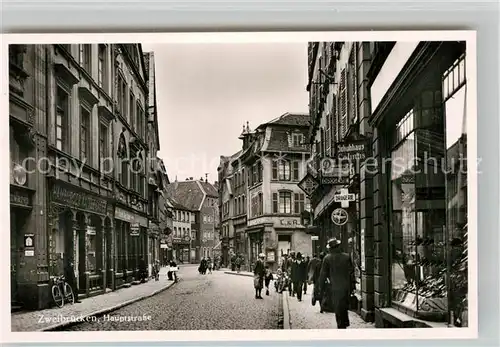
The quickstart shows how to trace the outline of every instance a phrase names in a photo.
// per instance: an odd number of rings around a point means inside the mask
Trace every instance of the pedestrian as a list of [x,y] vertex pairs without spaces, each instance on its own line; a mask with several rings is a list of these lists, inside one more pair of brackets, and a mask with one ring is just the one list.
[[288,287],[290,296],[294,297],[295,296],[295,292],[293,288],[293,281],[291,271],[292,273],[292,266],[295,260],[295,252],[292,251],[286,261],[286,272],[289,280],[288,283]]
[[139,261],[139,276],[138,276],[141,283],[145,283],[147,278],[147,268],[146,263],[143,257],[141,257]]
[[242,260],[240,256],[237,256],[235,262],[236,269],[237,273],[239,273],[241,269],[241,266]]
[[267,264],[265,267],[265,278],[264,278],[266,290],[266,296],[268,296],[270,295],[269,291],[269,287],[270,283],[273,278],[273,275],[271,270]]
[[211,273],[212,275],[212,271],[213,265],[212,261],[210,257],[208,257],[207,260],[207,267],[210,275]]
[[325,256],[325,252],[321,252],[318,259],[317,255],[314,256],[309,265],[309,269],[310,279],[313,284],[312,304],[314,307],[318,300],[320,304],[320,313],[324,313],[324,309],[322,301],[322,294],[321,290],[328,289],[324,286],[320,286],[320,277],[322,262]]
[[264,262],[265,256],[262,252],[261,254],[260,252],[258,260],[256,262],[254,269],[254,278],[255,298],[258,299],[264,299],[261,295],[262,290],[264,281],[265,273],[265,267]]
[[304,282],[307,280],[307,265],[304,260],[301,253],[298,252],[295,260],[293,264],[292,263],[291,277],[295,293],[299,302],[302,301],[302,295]]
[[74,262],[70,259],[66,264],[66,266],[64,270],[64,274],[65,280],[68,283],[72,290],[74,295],[74,302],[77,303],[81,303],[81,302],[78,297],[77,283],[75,274],[74,269]]
[[327,279],[330,284],[330,288],[332,304],[336,319],[338,329],[346,329],[350,324],[348,314],[350,299],[355,287],[354,268],[350,255],[341,251],[341,240],[334,238],[329,240],[327,246],[329,253],[323,260],[320,276],[320,285],[324,286]]
[[307,272],[310,260],[310,257],[308,256],[305,257],[306,271],[306,278],[303,285],[304,287],[304,295],[308,294],[307,293],[308,283],[308,278],[307,276],[308,272]]
[[156,282],[157,281],[159,280],[160,267],[160,263],[159,260],[156,260],[153,269],[153,274]]
[[170,268],[170,270],[169,268],[172,277],[170,279],[175,281],[176,283],[177,281],[177,270],[178,272],[177,264],[174,257],[172,259],[169,264]]

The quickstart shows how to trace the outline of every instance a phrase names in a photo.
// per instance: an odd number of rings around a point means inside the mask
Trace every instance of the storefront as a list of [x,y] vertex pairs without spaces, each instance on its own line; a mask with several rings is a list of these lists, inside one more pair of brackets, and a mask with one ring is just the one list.
[[249,225],[247,231],[249,246],[249,253],[250,265],[254,264],[260,253],[266,254],[266,262],[274,272],[277,269],[284,254],[288,254],[292,251],[306,255],[312,256],[312,247],[311,236],[305,232],[305,228],[301,223],[300,217],[283,216],[269,217],[266,216],[255,219],[249,221]]
[[116,286],[119,287],[139,280],[139,265],[141,258],[148,264],[148,248],[149,244],[148,229],[148,221],[147,217],[141,215],[134,211],[117,206],[115,208],[116,253],[117,261]]
[[[458,42],[421,42],[413,45],[396,43],[395,52],[407,50],[406,60],[400,64],[401,71],[384,95],[376,98],[372,95],[374,112],[372,118],[375,130],[374,143],[374,154],[386,159],[374,176],[374,187],[380,188],[374,196],[375,223],[374,238],[376,252],[373,267],[374,279],[375,322],[380,327],[405,326],[403,322],[396,318],[395,310],[422,321],[449,322],[456,325],[465,325],[462,312],[466,311],[467,273],[466,255],[467,217],[466,142],[466,129],[465,114],[466,103],[465,44]],[[377,94],[383,87],[375,77],[372,88],[378,87]],[[385,254],[377,251],[388,246]],[[391,66],[397,69],[397,64],[393,62]],[[418,322],[409,319],[412,325]],[[384,217],[383,210],[388,212]]]
[[172,241],[172,250],[173,248],[172,254],[175,259],[180,263],[190,263],[190,258],[191,254],[190,250],[191,238],[189,235],[186,235],[182,237],[174,237]]
[[69,263],[73,263],[73,267],[76,279],[76,288],[72,288],[80,295],[86,297],[98,294],[104,293],[107,287],[112,287],[112,282],[108,277],[108,270],[112,268],[113,262],[106,249],[112,244],[112,226],[111,222],[112,210],[106,199],[82,190],[70,184],[57,181],[49,181],[50,199],[47,217],[49,230],[49,243],[48,241],[50,259],[49,272],[51,276],[64,275]]

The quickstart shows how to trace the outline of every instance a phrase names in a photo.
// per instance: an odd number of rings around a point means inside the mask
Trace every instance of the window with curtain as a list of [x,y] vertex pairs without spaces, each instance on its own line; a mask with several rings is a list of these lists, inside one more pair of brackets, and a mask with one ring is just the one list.
[[290,162],[285,160],[279,160],[278,162],[277,160],[278,174],[278,180],[283,181],[289,181],[290,179]]

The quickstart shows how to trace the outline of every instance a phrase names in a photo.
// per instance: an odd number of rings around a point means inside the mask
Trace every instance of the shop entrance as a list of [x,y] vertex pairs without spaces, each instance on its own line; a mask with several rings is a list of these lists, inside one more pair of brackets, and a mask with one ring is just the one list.
[[278,263],[281,264],[283,259],[283,256],[289,254],[291,250],[291,235],[278,235]]

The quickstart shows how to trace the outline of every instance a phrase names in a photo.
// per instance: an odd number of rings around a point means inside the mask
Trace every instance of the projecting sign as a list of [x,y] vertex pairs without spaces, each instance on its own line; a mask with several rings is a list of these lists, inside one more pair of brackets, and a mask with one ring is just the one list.
[[361,256],[360,254],[361,260],[361,270],[364,271],[365,271],[365,233],[364,229],[361,229],[360,242]]
[[311,175],[308,173],[301,182],[298,183],[298,187],[303,190],[306,194],[306,195],[311,196],[313,192],[317,189],[319,185],[315,178]]
[[349,203],[352,201],[355,201],[355,194],[351,193],[348,192],[348,189],[340,189],[340,193],[335,195],[334,196],[334,202],[340,202],[342,208],[346,208],[349,207]]
[[336,153],[338,159],[342,161],[349,160],[347,161],[354,160],[366,160],[366,145],[364,140],[359,141],[353,141],[342,143],[338,143]]
[[321,168],[322,176],[327,177],[342,177],[346,176],[349,177],[351,169],[350,164],[342,163],[342,165],[338,165],[336,160],[332,158],[323,158],[321,161]]
[[347,211],[342,208],[336,208],[332,213],[331,218],[333,223],[337,225],[341,226],[346,224],[348,220],[348,216]]

